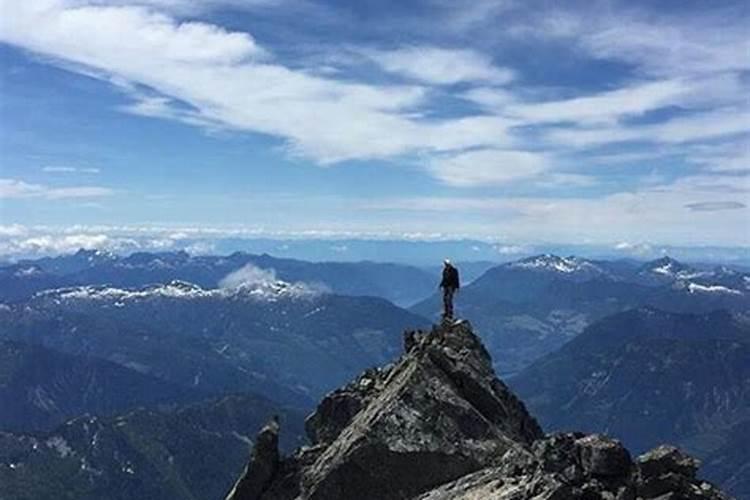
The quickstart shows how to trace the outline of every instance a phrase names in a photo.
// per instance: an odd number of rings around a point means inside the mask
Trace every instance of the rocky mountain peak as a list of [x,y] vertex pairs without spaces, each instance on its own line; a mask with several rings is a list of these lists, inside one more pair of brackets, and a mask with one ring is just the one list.
[[506,264],[505,266],[510,269],[528,271],[540,273],[548,273],[562,277],[566,277],[575,279],[598,278],[612,278],[611,274],[593,262],[585,259],[573,256],[563,257],[552,254],[541,254]]
[[642,268],[642,272],[649,272],[664,275],[675,275],[678,273],[690,270],[690,267],[668,256],[666,256],[646,263]]
[[328,394],[305,423],[311,444],[284,458],[279,457],[274,445],[278,428],[272,424],[262,431],[248,466],[229,495],[227,500],[369,500],[410,499],[437,500],[457,499],[588,498],[651,498],[672,493],[669,498],[728,499],[710,484],[695,479],[696,462],[673,449],[655,450],[633,462],[627,450],[617,441],[604,436],[575,433],[546,436],[520,400],[494,374],[490,356],[467,321],[446,322],[428,331],[407,331],[404,335],[404,354],[394,364],[366,371],[347,385]]
[[100,249],[90,249],[80,248],[73,256],[80,259],[84,259],[90,262],[101,260],[114,260],[117,258],[115,254],[109,251]]

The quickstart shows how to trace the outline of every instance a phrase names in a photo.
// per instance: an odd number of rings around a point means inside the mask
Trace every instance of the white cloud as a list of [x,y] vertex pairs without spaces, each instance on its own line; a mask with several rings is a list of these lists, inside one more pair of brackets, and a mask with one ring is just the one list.
[[750,133],[750,107],[744,106],[723,109],[692,115],[682,118],[676,118],[661,124],[641,128],[655,134],[658,140],[665,142],[673,142],[678,143],[708,139],[730,135]]
[[639,141],[655,143],[678,144],[750,133],[750,115],[747,109],[727,108],[684,116],[679,116],[661,123],[635,126],[621,125],[590,127],[555,128],[550,130],[545,134],[545,138],[554,144],[585,148],[606,144]]
[[[562,151],[578,148],[591,148],[613,143],[642,141],[660,145],[698,143],[750,132],[750,113],[747,97],[750,88],[744,74],[750,67],[750,39],[747,35],[747,14],[722,8],[702,9],[700,13],[664,14],[606,3],[583,10],[548,9],[519,19],[502,33],[516,39],[553,41],[577,51],[585,57],[627,64],[635,80],[608,91],[585,92],[580,95],[558,99],[523,98],[516,93],[509,93],[504,90],[482,89],[467,92],[464,97],[483,106],[488,110],[520,121],[526,125],[548,124],[550,146]],[[639,123],[627,120],[666,108],[680,113]],[[726,170],[735,170],[728,160]]]
[[528,247],[520,245],[497,245],[495,248],[498,253],[505,256],[514,256],[529,253],[532,249]]
[[223,288],[235,288],[244,285],[258,285],[267,286],[272,285],[278,281],[275,270],[271,269],[262,269],[251,264],[248,264],[230,273],[219,282],[219,286]]
[[90,5],[95,6],[139,6],[150,7],[168,10],[180,14],[188,14],[223,6],[245,9],[255,9],[259,7],[268,7],[282,4],[285,0],[202,0],[198,1],[194,0],[75,0],[70,4],[82,6]]
[[535,185],[539,187],[551,188],[562,187],[575,187],[580,188],[596,186],[600,183],[597,178],[589,175],[566,173],[557,173],[551,172],[545,174],[535,181]]
[[43,196],[49,199],[80,198],[95,198],[111,196],[114,194],[114,190],[105,187],[93,186],[78,186],[80,187],[47,188]]
[[44,191],[44,188],[39,185],[30,184],[23,181],[12,179],[0,179],[0,199],[5,198],[19,198],[35,196]]
[[72,253],[82,248],[87,249],[98,249],[116,251],[135,251],[141,247],[135,240],[128,238],[118,238],[103,234],[89,234],[83,233],[62,235],[52,234],[36,234],[25,237],[5,239],[0,240],[0,255],[11,256],[35,256]]
[[510,151],[483,149],[438,157],[432,160],[429,168],[433,175],[445,184],[462,187],[477,186],[498,185],[522,179],[538,176],[548,167],[548,161],[543,155],[530,152]]
[[92,174],[100,174],[100,168],[90,167],[84,167],[62,166],[54,166],[46,166],[42,168],[42,171],[46,173],[68,173],[75,174],[73,173]]
[[736,72],[750,68],[750,61],[747,56],[750,49],[750,40],[747,36],[747,12],[723,8],[718,5],[688,13],[684,10],[662,13],[622,5],[618,3],[598,3],[577,11],[554,8],[535,13],[532,22],[526,17],[501,33],[517,38],[553,40],[557,43],[566,43],[591,57],[628,63],[636,67],[642,74],[662,78],[667,77],[715,74],[728,71]]
[[14,179],[0,178],[0,199],[43,198],[51,200],[70,198],[96,198],[110,196],[114,194],[113,190],[109,188],[96,186],[53,187],[45,185],[28,183],[22,180]]
[[216,253],[216,247],[214,243],[204,241],[200,241],[189,245],[185,247],[185,251],[192,255],[208,255]]
[[[439,6],[446,10],[446,18],[439,21],[441,25],[446,25],[452,31],[459,31],[474,30],[480,25],[489,23],[495,25],[493,22],[497,16],[512,8],[518,2],[515,0],[432,0],[431,4],[435,6]],[[419,20],[424,23],[423,19]]]
[[12,224],[10,225],[0,225],[0,237],[15,237],[22,236],[27,234],[28,230],[25,226],[18,224]]
[[750,40],[747,36],[746,20],[726,12],[717,16],[703,16],[690,19],[676,19],[646,20],[642,15],[634,14],[630,16],[607,17],[599,20],[599,26],[594,28],[581,26],[585,33],[580,39],[582,47],[597,57],[609,59],[617,59],[639,65],[647,73],[656,75],[673,74],[702,74],[728,70],[733,71],[750,69],[750,61],[747,56],[750,51]]
[[646,256],[653,254],[654,250],[651,244],[644,243],[618,242],[614,247],[614,249],[625,253],[630,254],[641,257]]
[[[472,222],[475,235],[501,236],[503,240],[537,243],[550,242],[610,244],[614,241],[657,241],[664,244],[690,245],[747,245],[750,240],[750,219],[746,209],[724,210],[718,222],[716,212],[691,210],[688,205],[710,201],[731,202],[750,206],[750,176],[697,175],[680,179],[671,183],[644,187],[630,191],[586,198],[564,197],[426,197],[398,198],[368,201],[364,205],[368,207],[403,211],[409,213],[432,212],[440,216],[426,217],[424,221],[436,220],[436,226],[444,226],[451,217]],[[424,231],[432,227],[424,223]]]
[[535,123],[553,122],[590,123],[609,122],[626,116],[642,114],[646,112],[675,102],[679,97],[683,96],[690,90],[690,86],[685,82],[677,80],[665,80],[637,84],[602,93],[565,100],[522,105],[510,108],[508,112],[528,122]]
[[461,94],[461,97],[469,101],[473,102],[482,106],[490,111],[498,112],[502,112],[506,109],[508,105],[518,104],[519,100],[518,96],[513,92],[506,89],[494,87],[475,87]]
[[480,82],[496,84],[506,84],[514,78],[514,74],[512,70],[495,66],[489,57],[472,50],[460,49],[447,49],[432,47],[406,47],[391,51],[371,52],[371,56],[384,70],[429,84],[446,85],[462,82]]
[[260,268],[252,264],[246,264],[245,266],[230,273],[219,281],[219,287],[224,288],[249,288],[259,290],[273,290],[283,283],[287,290],[296,293],[307,295],[316,295],[324,293],[330,293],[330,288],[323,284],[313,284],[301,282],[290,283],[286,283],[278,279],[275,270],[271,268],[267,269]]
[[[426,171],[448,186],[467,188],[532,179],[544,186],[591,186],[592,177],[553,171],[552,157],[613,143],[628,142],[686,145],[748,132],[747,81],[740,73],[750,67],[746,29],[738,19],[658,18],[631,11],[602,13],[593,8],[577,16],[544,10],[522,29],[497,29],[512,36],[563,37],[586,56],[627,63],[635,68],[630,81],[613,88],[560,97],[560,89],[513,88],[516,75],[479,51],[431,46],[408,46],[390,51],[363,49],[356,55],[377,62],[385,71],[416,82],[402,85],[362,83],[355,74],[319,72],[299,61],[284,61],[248,33],[232,31],[204,22],[179,22],[181,14],[210,6],[256,7],[280,4],[284,0],[211,0],[203,3],[178,0],[40,0],[29,2],[0,0],[0,40],[40,54],[68,69],[109,81],[133,100],[119,109],[138,115],[178,120],[199,127],[257,132],[282,139],[290,153],[309,157],[321,164],[366,159],[398,159],[413,155],[423,159]],[[430,86],[460,84],[460,96],[483,106],[485,114],[434,119],[433,97],[451,91]],[[483,16],[513,9],[516,1],[482,2],[450,29],[475,27]],[[680,108],[676,118],[639,124],[630,120],[664,108]],[[95,187],[55,190],[58,197],[97,196]],[[734,155],[706,168],[735,171],[743,160]],[[39,185],[4,185],[0,192],[30,195]],[[544,155],[529,150],[545,148]]]
[[691,145],[689,153],[689,161],[696,164],[703,165],[707,170],[715,172],[738,173],[746,172],[750,171],[750,143],[746,140],[742,140],[716,144],[703,144]]
[[[135,84],[151,89],[157,94],[141,95],[128,110],[140,114],[182,120],[192,124],[257,132],[284,138],[293,153],[310,156],[322,163],[332,163],[350,159],[385,158],[420,152],[446,151],[481,146],[506,144],[508,121],[498,117],[473,116],[460,119],[424,120],[407,112],[424,103],[425,91],[417,86],[372,85],[318,76],[304,70],[291,69],[279,63],[247,33],[230,32],[216,26],[198,22],[180,23],[165,15],[141,8],[93,6],[72,8],[61,0],[48,0],[32,3],[3,0],[0,5],[4,13],[0,26],[0,39],[66,62],[67,67],[102,75],[132,95]],[[468,77],[497,79],[502,71],[466,68],[463,73]]]
[[[463,97],[508,117],[512,121],[526,126],[538,124],[556,124],[559,126],[549,128],[546,136],[559,146],[587,147],[611,143],[641,140],[662,143],[677,143],[702,140],[741,133],[750,132],[750,110],[744,97],[743,86],[738,75],[721,75],[695,79],[658,80],[627,85],[617,89],[563,100],[534,102],[522,102],[505,90],[481,88],[465,93]],[[643,115],[648,112],[670,106],[698,112],[682,115],[659,123],[647,124],[623,125],[624,120]]]

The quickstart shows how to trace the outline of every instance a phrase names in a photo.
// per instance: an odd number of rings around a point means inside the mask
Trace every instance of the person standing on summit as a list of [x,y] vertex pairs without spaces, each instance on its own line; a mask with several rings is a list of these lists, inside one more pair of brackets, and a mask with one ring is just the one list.
[[455,293],[460,287],[460,283],[458,270],[447,258],[444,262],[444,266],[442,274],[442,280],[439,287],[443,289],[443,302],[444,306],[443,317],[445,319],[453,319],[453,297]]

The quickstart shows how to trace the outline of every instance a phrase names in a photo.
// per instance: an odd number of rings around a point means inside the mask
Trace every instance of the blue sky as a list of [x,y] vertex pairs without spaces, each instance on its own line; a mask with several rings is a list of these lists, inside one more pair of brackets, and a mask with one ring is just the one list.
[[0,254],[63,251],[79,245],[122,246],[125,239],[154,234],[165,248],[185,234],[370,236],[444,238],[467,237],[517,243],[551,242],[606,245],[625,248],[647,244],[748,246],[750,242],[750,91],[750,8],[746,2],[569,2],[502,0],[320,2],[309,0],[38,0],[32,2],[0,1]]

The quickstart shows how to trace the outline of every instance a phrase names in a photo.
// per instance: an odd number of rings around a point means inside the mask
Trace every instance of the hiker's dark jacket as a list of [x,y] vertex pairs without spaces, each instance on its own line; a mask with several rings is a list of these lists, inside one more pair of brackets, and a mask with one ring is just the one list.
[[445,288],[456,289],[460,288],[459,277],[458,269],[451,265],[449,265],[444,267],[442,275],[442,280],[440,284],[440,288]]

